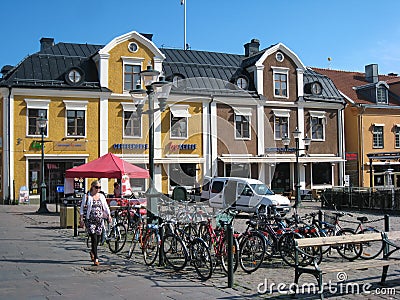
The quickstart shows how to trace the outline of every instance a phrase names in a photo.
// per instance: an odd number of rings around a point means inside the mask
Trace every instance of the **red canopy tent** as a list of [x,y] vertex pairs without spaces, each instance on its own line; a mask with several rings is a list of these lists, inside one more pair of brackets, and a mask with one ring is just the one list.
[[109,153],[92,161],[77,167],[66,170],[65,178],[122,178],[122,176],[126,174],[131,178],[149,178],[149,171],[131,164],[125,161],[111,153]]

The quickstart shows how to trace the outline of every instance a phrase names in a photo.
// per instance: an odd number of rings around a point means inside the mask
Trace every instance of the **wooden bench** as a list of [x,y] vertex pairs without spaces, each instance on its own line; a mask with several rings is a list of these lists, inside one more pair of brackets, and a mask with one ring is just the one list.
[[[317,280],[321,299],[323,299],[323,274],[343,272],[349,270],[364,270],[370,268],[383,267],[380,284],[384,284],[386,279],[389,265],[400,264],[400,258],[394,258],[390,256],[400,248],[400,246],[396,244],[392,241],[400,239],[400,231],[392,231],[390,232],[336,236],[298,239],[295,240],[295,277],[294,282],[297,286],[302,273],[312,274]],[[323,259],[320,265],[318,263],[318,255],[312,256],[309,251],[303,251],[307,248],[314,247],[330,246],[335,247],[346,244],[360,244],[375,241],[382,241],[383,245],[383,254],[381,258],[379,258],[364,260],[360,258],[356,260],[350,261],[346,260],[343,264],[339,263],[332,266],[323,267]],[[313,264],[306,266],[302,266],[299,257],[309,257]]]

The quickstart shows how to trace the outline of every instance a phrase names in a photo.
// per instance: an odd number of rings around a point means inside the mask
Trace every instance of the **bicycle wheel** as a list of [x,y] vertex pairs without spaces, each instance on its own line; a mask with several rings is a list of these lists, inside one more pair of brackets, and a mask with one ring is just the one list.
[[158,232],[154,229],[149,229],[146,233],[144,239],[142,251],[144,258],[145,264],[147,265],[153,265],[158,255],[159,249],[159,241]]
[[126,228],[124,224],[120,223],[116,224],[110,228],[110,232],[108,234],[107,241],[109,248],[112,253],[116,253],[120,252],[123,248],[126,242],[127,236]]
[[140,229],[138,225],[137,227],[133,229],[133,233],[130,246],[128,250],[127,258],[131,258],[133,253],[135,250],[137,245],[140,241],[141,237],[140,236]]
[[[226,238],[225,236],[222,242],[222,245],[218,246],[222,267],[225,272],[228,273],[228,242]],[[233,245],[232,249],[233,255],[233,273],[237,270],[239,262],[239,246],[238,242],[236,238],[233,238]]]
[[213,268],[213,264],[210,252],[206,243],[200,238],[196,238],[191,242],[190,249],[191,263],[192,263],[197,273],[202,280],[208,280],[212,275]]
[[175,234],[168,234],[164,236],[162,243],[163,251],[164,258],[166,263],[170,266],[176,271],[182,270],[186,266],[188,259],[188,252],[181,238]]
[[[294,240],[295,236],[294,233],[288,232],[289,233],[284,233],[280,238],[278,242],[278,250],[280,254],[281,257],[286,264],[290,266],[295,266],[295,245]],[[301,259],[300,257],[299,260]]]
[[[346,259],[350,261],[357,259],[361,255],[362,251],[362,243],[358,243],[356,244],[344,244],[336,248],[339,254],[339,255]],[[346,228],[339,230],[336,235],[351,235],[356,234],[354,230],[350,228]]]
[[212,241],[211,242],[211,237],[209,233],[207,224],[205,223],[201,223],[198,229],[197,236],[204,240],[208,246],[209,247],[211,247]]
[[[371,259],[375,258],[383,251],[384,243],[383,241],[372,241],[370,242],[366,242],[362,243],[362,250],[359,256],[363,259]],[[367,228],[358,233],[361,234],[380,233],[379,231],[373,228]]]
[[245,236],[242,241],[240,245],[239,256],[239,260],[241,268],[247,273],[251,273],[257,270],[261,265],[264,259],[266,243],[264,236],[258,232],[254,231]]

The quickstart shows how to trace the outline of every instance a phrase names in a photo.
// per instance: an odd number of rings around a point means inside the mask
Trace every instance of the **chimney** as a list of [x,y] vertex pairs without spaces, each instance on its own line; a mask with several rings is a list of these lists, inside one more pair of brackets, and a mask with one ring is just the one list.
[[0,72],[2,75],[3,78],[8,72],[14,68],[14,67],[10,65],[6,65],[2,67],[0,71]]
[[40,40],[40,51],[42,51],[50,47],[54,46],[54,38],[48,38],[42,37]]
[[153,35],[153,34],[144,33],[140,33],[140,35],[144,36],[146,38],[151,41],[152,41]]
[[376,83],[379,81],[378,74],[378,65],[376,64],[370,64],[365,66],[365,78],[368,82],[372,83]]
[[245,56],[247,57],[251,56],[256,53],[260,51],[259,50],[260,43],[258,39],[253,39],[249,42],[251,43],[247,43],[244,45],[245,51]]

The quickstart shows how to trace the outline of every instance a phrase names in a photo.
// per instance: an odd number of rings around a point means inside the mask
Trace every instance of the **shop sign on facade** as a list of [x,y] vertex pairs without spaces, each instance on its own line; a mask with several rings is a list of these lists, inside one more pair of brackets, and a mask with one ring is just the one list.
[[175,152],[181,150],[195,150],[197,148],[197,144],[170,144],[169,149],[171,152]]
[[148,149],[148,144],[114,144],[113,147],[115,149],[122,149],[135,150],[139,150],[143,149],[144,150]]
[[[54,146],[54,150],[59,151],[81,151],[86,150],[86,142],[82,141],[83,142],[77,141],[63,141],[59,142],[54,142],[53,145]],[[41,144],[39,143],[38,143],[39,145]]]
[[[31,148],[34,149],[41,149],[41,142],[35,141],[34,140],[31,144]],[[45,148],[45,145],[44,146]]]
[[346,160],[351,161],[357,160],[358,158],[358,154],[356,153],[352,153],[346,152],[345,156],[346,158]]
[[281,148],[276,147],[274,148],[265,148],[265,153],[282,153],[295,152],[296,150],[295,148],[291,148],[279,147]]

